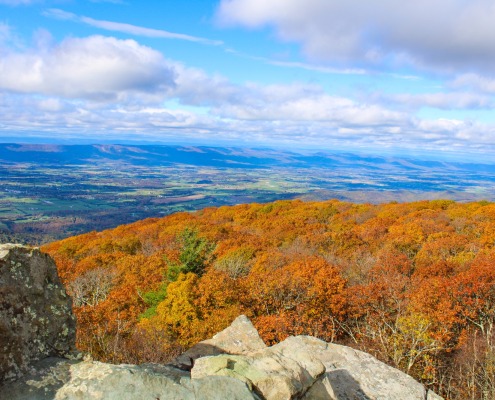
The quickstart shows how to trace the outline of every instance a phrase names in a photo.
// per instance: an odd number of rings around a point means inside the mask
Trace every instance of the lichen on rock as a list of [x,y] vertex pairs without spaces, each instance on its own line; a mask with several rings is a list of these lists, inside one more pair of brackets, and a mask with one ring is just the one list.
[[13,380],[22,376],[33,362],[51,356],[61,356],[75,349],[75,318],[72,312],[72,303],[59,279],[54,261],[48,255],[41,253],[39,249],[13,244],[2,244],[0,248],[0,382]]

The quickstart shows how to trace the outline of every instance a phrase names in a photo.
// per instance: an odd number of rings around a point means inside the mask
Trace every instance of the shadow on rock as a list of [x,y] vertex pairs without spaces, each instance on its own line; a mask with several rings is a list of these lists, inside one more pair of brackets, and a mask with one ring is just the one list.
[[57,392],[63,386],[71,379],[70,366],[81,361],[53,357],[49,357],[33,364],[30,372],[26,374],[20,379],[12,383],[7,383],[3,386],[0,386],[0,392],[5,399],[26,400],[45,400],[54,399]]
[[211,344],[200,342],[170,362],[170,365],[185,371],[189,371],[193,368],[195,360],[202,357],[211,356],[215,356],[227,353],[224,349]]
[[306,394],[304,398],[306,399],[321,400],[325,399],[346,400],[371,400],[371,398],[366,395],[360,385],[346,369],[338,369],[327,372],[321,377],[319,381],[314,384]]

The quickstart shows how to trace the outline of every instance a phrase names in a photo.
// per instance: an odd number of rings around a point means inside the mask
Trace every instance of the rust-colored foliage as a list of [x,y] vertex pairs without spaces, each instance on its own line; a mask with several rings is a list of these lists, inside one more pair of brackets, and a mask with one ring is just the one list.
[[[248,295],[242,300],[253,316],[255,324],[266,341],[271,343],[276,342],[289,335],[308,334],[328,340],[333,340],[339,332],[338,327],[338,321],[343,321],[346,315],[347,301],[345,294],[346,281],[340,276],[337,268],[331,265],[322,258],[309,256],[278,267],[263,263],[255,267],[243,283],[248,289],[244,292]],[[275,321],[279,326],[274,325]]]
[[[208,337],[227,326],[240,312],[250,316],[266,343],[275,343],[289,335],[308,334],[330,341],[339,341],[364,350],[409,373],[449,398],[495,398],[495,204],[484,202],[461,204],[445,200],[374,205],[345,203],[334,200],[323,202],[304,202],[296,200],[205,209],[194,213],[180,213],[159,219],[150,219],[98,233],[94,232],[47,245],[43,249],[55,258],[61,278],[74,298],[78,325],[77,345],[99,359],[120,362],[164,361],[183,348]],[[198,243],[208,243],[208,249],[199,269],[178,268],[186,258],[183,236],[193,231]],[[154,307],[150,312],[149,293],[158,293]]]

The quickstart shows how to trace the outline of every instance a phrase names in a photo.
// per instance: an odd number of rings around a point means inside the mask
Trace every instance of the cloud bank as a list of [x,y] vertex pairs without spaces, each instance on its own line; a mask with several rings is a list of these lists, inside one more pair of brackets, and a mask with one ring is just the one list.
[[298,0],[222,0],[218,10],[218,20],[225,25],[238,25],[250,28],[272,27],[281,40],[300,43],[306,56],[313,60],[322,60],[336,64],[386,68],[393,68],[399,66],[414,66],[441,73],[467,72],[495,75],[495,3],[490,0],[420,0],[405,2],[391,0],[349,1],[331,0],[308,0],[303,2]]
[[493,107],[493,98],[488,94],[462,91],[463,86],[479,84],[476,75],[465,75],[462,81],[451,83],[453,89],[444,93],[395,94],[363,93],[357,98],[331,94],[318,84],[302,82],[272,85],[262,85],[254,83],[234,83],[222,75],[212,75],[167,58],[160,52],[135,41],[97,35],[79,38],[71,36],[57,43],[46,31],[39,31],[32,47],[9,45],[10,28],[4,24],[4,43],[0,48],[0,131],[9,136],[36,134],[66,138],[87,136],[109,139],[129,138],[165,141],[190,140],[206,142],[225,142],[274,145],[313,146],[321,148],[346,148],[380,149],[397,147],[437,151],[460,151],[482,154],[495,154],[495,124],[449,118],[418,118],[414,113],[423,106],[443,109],[489,109]]

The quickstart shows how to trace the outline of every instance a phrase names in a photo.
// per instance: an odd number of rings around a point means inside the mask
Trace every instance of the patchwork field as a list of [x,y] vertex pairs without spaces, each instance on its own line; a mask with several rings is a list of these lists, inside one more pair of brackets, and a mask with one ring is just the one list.
[[495,166],[369,157],[347,154],[332,154],[320,153],[302,154],[284,151],[216,148],[159,146],[44,146],[0,145],[0,240],[39,244],[85,232],[110,228],[149,217],[161,216],[180,211],[192,211],[207,207],[298,198],[309,200],[335,199],[367,203],[446,198],[460,201],[495,200]]

